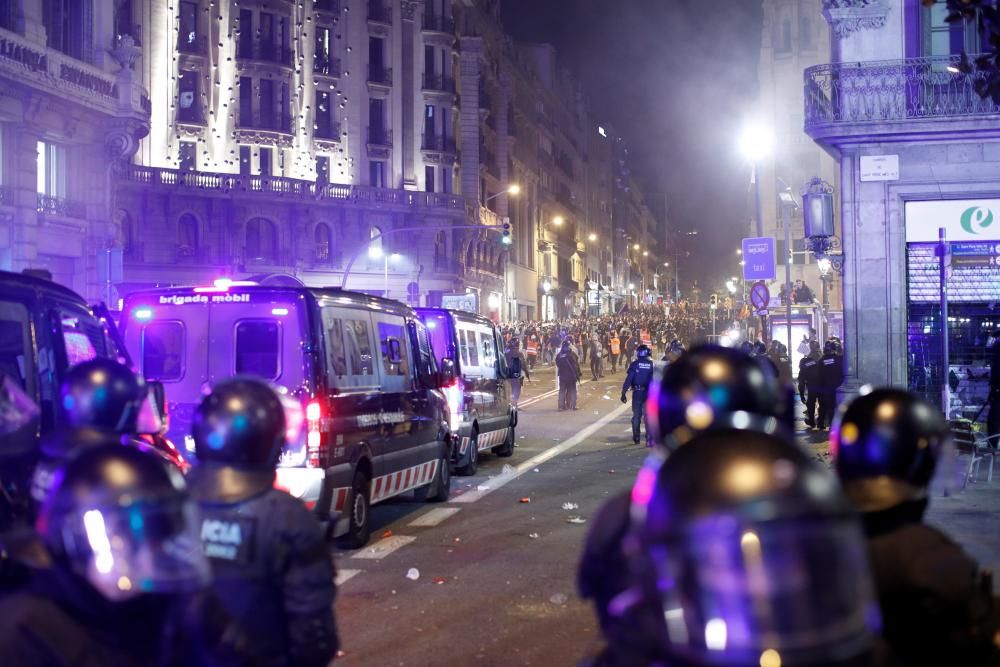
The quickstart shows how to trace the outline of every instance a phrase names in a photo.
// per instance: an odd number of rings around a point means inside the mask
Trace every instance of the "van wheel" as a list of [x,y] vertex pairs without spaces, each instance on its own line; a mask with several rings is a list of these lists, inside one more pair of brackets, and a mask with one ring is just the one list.
[[510,426],[507,430],[507,435],[503,444],[492,449],[492,452],[499,457],[504,458],[512,456],[514,452],[515,444],[515,430],[513,426]]
[[466,464],[460,467],[456,468],[456,473],[462,476],[470,476],[476,474],[478,467],[478,433],[474,432],[470,439],[470,450],[468,460]]
[[370,524],[369,520],[370,510],[370,481],[365,473],[361,471],[357,471],[354,476],[352,484],[351,501],[347,533],[337,539],[337,545],[342,548],[351,549],[361,548],[368,543],[370,535]]
[[450,496],[450,490],[451,478],[449,464],[447,457],[442,457],[438,462],[438,469],[435,477],[430,484],[426,485],[415,490],[414,494],[417,500],[428,502],[444,502],[448,500]]

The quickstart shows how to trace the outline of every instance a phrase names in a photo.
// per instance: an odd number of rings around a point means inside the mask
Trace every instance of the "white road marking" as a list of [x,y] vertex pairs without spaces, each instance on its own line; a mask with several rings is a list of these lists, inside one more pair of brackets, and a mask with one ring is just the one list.
[[372,559],[377,560],[382,559],[411,542],[415,541],[416,537],[410,536],[395,535],[380,540],[374,544],[359,551],[351,556],[351,558],[358,559]]
[[[539,395],[519,402],[519,407],[529,405],[540,401],[546,398],[557,395],[560,389],[556,388]],[[581,386],[589,383],[593,383],[593,380],[584,380],[579,383]]]
[[432,509],[420,516],[407,525],[413,527],[433,527],[438,525],[448,518],[459,512],[461,508],[444,507]]
[[576,446],[597,431],[625,412],[628,406],[622,405],[592,424],[583,429],[557,445],[548,449],[516,466],[511,472],[499,475],[482,483],[475,489],[451,499],[455,503],[473,503],[541,464]]
[[344,569],[342,570],[338,570],[335,579],[335,585],[338,587],[342,586],[344,583],[363,571],[356,569]]

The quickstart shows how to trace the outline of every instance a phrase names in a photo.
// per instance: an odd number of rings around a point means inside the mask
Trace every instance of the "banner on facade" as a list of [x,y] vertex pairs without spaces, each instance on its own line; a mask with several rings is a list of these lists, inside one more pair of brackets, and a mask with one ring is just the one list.
[[948,241],[987,241],[1000,240],[1000,199],[980,199],[978,200],[953,200],[913,201],[905,202],[904,209],[906,236],[906,243],[918,243],[937,242],[939,238],[939,228],[945,227]]

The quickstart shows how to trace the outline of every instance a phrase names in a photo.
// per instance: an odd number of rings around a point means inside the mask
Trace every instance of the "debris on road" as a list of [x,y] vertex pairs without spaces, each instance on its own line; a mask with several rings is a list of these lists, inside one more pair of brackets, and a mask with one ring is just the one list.
[[523,497],[520,499],[520,503],[526,504],[531,502],[531,501],[530,497]]
[[575,517],[570,517],[567,522],[569,523],[576,524],[582,524],[586,523],[586,519],[584,519],[578,516],[573,516]]
[[481,484],[477,486],[477,491],[485,491],[490,489],[490,486],[487,484]]
[[551,603],[559,605],[565,605],[568,601],[568,596],[562,593],[553,594],[549,599]]
[[579,505],[575,503],[567,502],[566,502],[562,504],[562,509],[565,510],[571,510],[578,509]]
[[384,538],[388,538],[392,536],[394,531],[390,530],[386,530],[382,533],[381,537]]
[[406,574],[406,578],[412,581],[418,580],[420,576],[420,571],[416,568],[410,568]]
[[439,585],[443,584],[447,582],[447,579],[444,577],[438,576],[440,577],[435,577],[433,581],[434,581],[435,584]]
[[539,534],[537,533],[531,533],[527,536],[531,539],[537,539],[539,538]]
[[508,475],[514,473],[516,469],[511,465],[509,464],[505,464],[502,469],[502,474]]

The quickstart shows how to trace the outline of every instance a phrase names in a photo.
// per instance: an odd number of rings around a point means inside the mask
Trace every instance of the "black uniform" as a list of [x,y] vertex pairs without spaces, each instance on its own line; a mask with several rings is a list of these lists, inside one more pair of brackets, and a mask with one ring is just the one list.
[[632,389],[632,431],[634,444],[640,442],[640,429],[643,421],[645,405],[649,386],[652,380],[654,365],[648,355],[639,358],[632,362],[628,368],[627,375],[622,388],[622,399],[624,403],[628,389]]
[[301,502],[284,492],[273,488],[225,497],[219,494],[217,478],[207,464],[192,471],[189,481],[192,494],[199,502],[202,518],[200,533],[204,549],[213,566],[214,590],[228,611],[253,643],[255,652],[264,658],[269,666],[327,666],[338,646],[332,610],[335,592],[333,566],[319,523]]
[[803,402],[806,406],[805,423],[811,427],[816,425],[816,421],[818,394],[818,375],[820,360],[811,356],[807,356],[800,359],[798,378],[798,390]]
[[200,464],[190,474],[191,493],[200,505],[202,517],[200,535],[202,546],[212,565],[215,592],[269,667],[324,667],[335,657],[338,645],[333,614],[334,589],[333,564],[319,523],[303,504],[285,492],[273,488],[275,469],[285,437],[285,420],[282,402],[270,387],[259,379],[238,377],[219,383],[198,407],[191,427]]
[[585,542],[583,554],[579,566],[577,581],[581,597],[594,600],[601,628],[607,634],[610,623],[609,603],[628,587],[628,562],[622,546],[629,524],[630,493],[626,491],[610,499],[601,506],[593,520]]
[[817,427],[821,430],[830,426],[836,409],[836,392],[843,382],[844,378],[843,365],[843,359],[839,354],[828,352],[820,360],[818,374],[818,385],[819,411],[817,419]]
[[995,625],[992,615],[992,593],[977,564],[958,545],[937,529],[919,522],[926,501],[864,515],[863,519],[868,539],[869,556],[883,618],[883,634],[892,654],[890,664],[912,666],[961,665],[971,667],[997,664],[993,637]]

